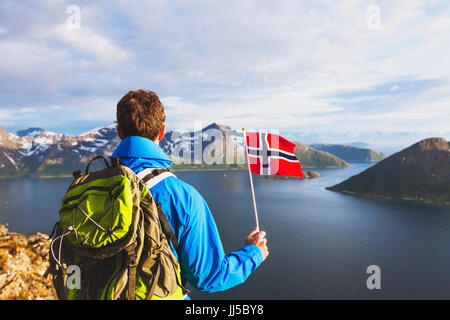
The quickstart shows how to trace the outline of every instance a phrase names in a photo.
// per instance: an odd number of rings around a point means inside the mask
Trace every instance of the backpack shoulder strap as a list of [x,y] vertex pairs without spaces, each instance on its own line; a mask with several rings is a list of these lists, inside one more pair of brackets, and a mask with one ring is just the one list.
[[[171,176],[176,177],[169,169],[163,168],[147,168],[140,172],[138,176],[146,185],[148,189],[149,189],[165,179]],[[177,252],[177,253],[180,258],[179,245],[177,239],[171,227],[170,223],[165,215],[162,210],[161,205],[157,202],[158,215],[162,228],[164,232],[169,238],[174,248]]]
[[148,189],[149,189],[163,180],[171,176],[176,177],[169,169],[163,168],[147,168],[142,171],[137,175],[146,185]]
[[[165,179],[171,176],[176,177],[169,169],[165,168],[147,168],[140,172],[138,176],[146,185],[148,189],[149,189]],[[181,255],[180,248],[178,241],[171,226],[169,221],[163,211],[160,204],[156,202],[158,214],[162,229],[164,233],[169,239],[173,246],[178,256],[178,259],[181,259]],[[189,290],[185,288],[186,280],[181,272],[181,281],[180,285],[183,289],[183,292],[189,292]]]

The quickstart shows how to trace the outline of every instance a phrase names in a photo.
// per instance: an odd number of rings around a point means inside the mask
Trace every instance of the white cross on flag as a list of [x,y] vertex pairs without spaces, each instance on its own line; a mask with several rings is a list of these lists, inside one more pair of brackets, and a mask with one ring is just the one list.
[[260,175],[270,175],[291,176],[303,178],[303,176],[300,164],[294,153],[295,144],[280,136],[275,134],[258,132],[245,132],[248,159],[251,172]]

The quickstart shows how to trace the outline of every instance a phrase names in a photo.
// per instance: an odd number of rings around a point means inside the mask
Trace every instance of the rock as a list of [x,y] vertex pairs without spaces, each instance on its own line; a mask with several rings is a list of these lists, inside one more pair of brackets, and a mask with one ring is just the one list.
[[307,171],[305,175],[304,173],[305,177],[306,178],[317,178],[321,176],[318,172],[312,171]]
[[[268,175],[262,175],[259,177],[267,179],[290,180],[293,179],[296,180],[301,180],[302,178],[290,176],[269,175]],[[303,177],[304,179],[317,178],[321,176],[318,172],[312,171],[303,171]]]
[[49,265],[48,256],[50,241],[49,236],[41,233],[36,233],[27,237],[22,234],[9,232],[5,226],[0,225],[0,300],[53,300],[57,299],[56,293],[50,278],[45,277],[46,272]]
[[0,237],[8,234],[8,230],[6,226],[2,225],[0,225]]
[[46,258],[49,252],[50,240],[48,235],[41,233],[37,233],[30,235],[28,238],[28,245],[31,246],[32,251],[43,258]]

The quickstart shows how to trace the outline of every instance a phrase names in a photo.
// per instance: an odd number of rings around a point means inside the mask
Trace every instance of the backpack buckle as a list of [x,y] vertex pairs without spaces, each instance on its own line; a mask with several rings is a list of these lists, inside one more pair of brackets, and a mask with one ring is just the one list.
[[82,175],[80,170],[77,170],[73,172],[73,177],[76,179],[80,177],[82,176],[80,175]]
[[132,255],[128,255],[127,262],[127,267],[129,268],[133,268],[137,267],[138,263],[137,262],[137,255],[135,254],[130,254]]
[[111,165],[114,167],[118,167],[120,164],[120,158],[117,156],[115,156],[115,157],[111,159]]
[[126,261],[128,269],[129,268],[133,268],[137,267],[137,262],[136,245],[134,244],[132,245],[126,249],[127,255],[127,261]]

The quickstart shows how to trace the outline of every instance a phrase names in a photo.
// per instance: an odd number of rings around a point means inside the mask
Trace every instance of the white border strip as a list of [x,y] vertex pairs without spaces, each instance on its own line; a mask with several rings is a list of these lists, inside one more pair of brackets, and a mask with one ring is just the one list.
[[146,184],[147,188],[150,189],[157,184],[163,180],[171,176],[176,177],[173,173],[169,172],[164,172],[158,175],[154,178],[150,179]]
[[[153,178],[148,181],[147,181],[146,185],[149,190],[151,188],[166,178],[171,177],[169,176],[177,177],[171,172],[167,171],[160,174]],[[142,179],[147,175],[151,173],[155,169],[160,169],[158,168],[148,168],[146,169],[145,169],[138,174],[136,175],[141,179]]]

